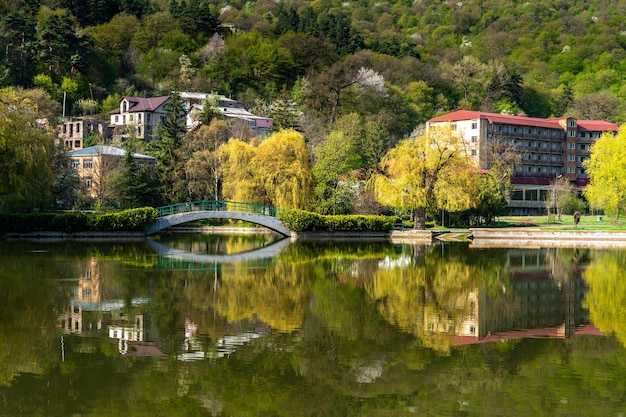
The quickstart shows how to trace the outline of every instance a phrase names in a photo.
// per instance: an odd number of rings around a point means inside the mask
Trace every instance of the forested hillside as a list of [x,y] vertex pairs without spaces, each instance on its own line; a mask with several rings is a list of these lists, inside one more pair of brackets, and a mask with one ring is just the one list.
[[[313,1],[169,0],[0,0],[0,86],[18,87],[18,96],[31,98],[41,114],[56,124],[65,92],[67,115],[99,115],[107,121],[106,112],[118,106],[121,95],[158,96],[177,91],[215,92],[237,99],[259,115],[273,117],[275,129],[294,128],[301,133],[313,152],[313,170],[319,203],[326,183],[335,186],[341,176],[360,168],[367,179],[389,147],[433,116],[461,108],[542,117],[569,115],[586,119],[602,119],[620,124],[626,121],[626,2],[599,0],[469,0],[357,1],[319,0]],[[339,163],[337,153],[345,156]]]
[[626,3],[603,0],[566,0],[366,1],[253,1],[47,0],[2,1],[1,61],[2,85],[40,86],[57,95],[65,90],[76,105],[69,112],[94,112],[93,105],[81,100],[96,99],[108,110],[119,94],[160,95],[175,89],[218,92],[236,98],[261,113],[271,113],[277,100],[294,100],[301,110],[328,122],[350,111],[384,120],[390,133],[401,137],[434,114],[459,108],[520,113],[543,117],[571,114],[577,117],[605,119],[619,123],[626,120],[623,102],[626,95]]

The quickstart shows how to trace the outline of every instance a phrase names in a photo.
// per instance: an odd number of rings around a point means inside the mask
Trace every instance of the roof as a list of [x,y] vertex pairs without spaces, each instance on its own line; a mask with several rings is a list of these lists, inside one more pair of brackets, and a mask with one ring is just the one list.
[[[78,149],[67,152],[67,155],[71,157],[76,156],[76,157],[83,156],[94,156],[105,155],[118,156],[122,157],[125,156],[127,152],[123,149],[115,147],[110,146],[98,145],[80,149]],[[155,158],[147,155],[137,153],[133,153],[132,156],[136,159],[146,159],[155,160]]]
[[619,126],[613,123],[608,122],[599,120],[577,120],[578,130],[595,131],[603,131],[601,132],[609,131],[613,131],[617,132],[619,130]]
[[[136,97],[128,96],[124,96],[120,98],[120,103],[122,100],[126,100],[130,103],[128,111],[130,113],[137,112],[154,111],[163,104],[170,99],[170,96],[164,96],[149,98]],[[119,107],[109,112],[109,114],[116,114],[120,113]]]
[[[454,112],[434,117],[427,121],[431,123],[451,122],[468,120],[485,119],[490,123],[496,123],[511,124],[563,130],[563,127],[559,124],[559,120],[563,120],[567,118],[555,118],[547,119],[523,116],[518,116],[467,110],[459,110]],[[609,122],[593,120],[577,120],[577,125],[580,130],[609,131],[618,131],[618,126]]]

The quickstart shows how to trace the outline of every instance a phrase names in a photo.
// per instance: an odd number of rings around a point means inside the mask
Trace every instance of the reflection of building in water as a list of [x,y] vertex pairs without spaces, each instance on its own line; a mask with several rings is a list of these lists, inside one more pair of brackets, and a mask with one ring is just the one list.
[[269,332],[268,328],[256,327],[254,331],[242,333],[234,335],[227,335],[217,340],[214,345],[208,346],[202,343],[197,336],[197,326],[190,320],[186,318],[185,327],[185,338],[182,351],[177,356],[178,360],[189,361],[211,359],[227,357],[233,353],[239,348],[250,343],[253,340],[263,336]]
[[582,305],[588,288],[582,278],[583,266],[575,249],[572,254],[550,250],[509,250],[508,255],[508,263],[510,278],[508,284],[501,283],[494,293],[489,293],[483,288],[474,290],[463,297],[464,309],[460,307],[456,310],[463,313],[457,318],[441,319],[433,315],[427,316],[427,327],[430,332],[455,334],[454,343],[459,344],[527,337],[568,337],[578,333],[600,333],[589,322],[589,313]]
[[120,354],[125,355],[129,352],[129,342],[142,342],[145,340],[144,315],[138,314],[129,320],[122,314],[118,312],[117,314],[116,324],[108,325],[108,330],[109,338],[118,340],[118,345]]
[[73,277],[69,278],[70,282],[77,283],[70,288],[70,303],[67,309],[59,315],[59,326],[63,332],[68,334],[73,333],[80,334],[86,331],[96,331],[102,329],[102,319],[101,315],[86,315],[85,313],[90,310],[85,307],[100,302],[101,295],[100,291],[101,281],[100,269],[99,262],[95,258],[78,264],[76,268],[72,271]]

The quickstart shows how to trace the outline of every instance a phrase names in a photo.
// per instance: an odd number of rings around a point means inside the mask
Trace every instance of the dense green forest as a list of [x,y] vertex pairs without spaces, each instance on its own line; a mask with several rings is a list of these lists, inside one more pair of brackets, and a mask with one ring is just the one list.
[[[103,101],[115,94],[155,95],[168,94],[172,89],[223,93],[261,110],[280,99],[293,99],[302,111],[329,121],[351,110],[365,116],[386,118],[390,132],[401,137],[437,113],[460,108],[491,111],[506,110],[541,117],[572,115],[581,118],[604,119],[619,123],[626,121],[624,110],[626,58],[626,3],[597,0],[485,1],[321,1],[283,1],[115,0],[111,1],[31,0],[0,3],[2,19],[0,65],[3,85],[44,86],[51,94],[66,91],[74,101],[92,99]],[[359,83],[371,87],[367,101],[348,88]],[[70,111],[81,112],[79,105]]]
[[[386,2],[321,0],[311,2],[293,1],[107,0],[28,0],[8,2],[0,0],[0,86],[18,88],[18,95],[37,103],[37,112],[56,124],[66,94],[66,115],[98,115],[107,120],[106,112],[117,106],[121,95],[156,96],[178,91],[216,92],[237,99],[258,115],[273,117],[275,130],[293,128],[302,134],[311,151],[317,211],[334,213],[355,211],[336,190],[339,179],[359,168],[366,180],[388,149],[434,115],[462,108],[543,117],[569,115],[577,118],[606,120],[620,124],[626,121],[626,3],[602,0],[480,1],[407,0]],[[164,200],[179,200],[174,177],[167,180],[168,193]],[[147,149],[135,147],[159,157],[172,150]],[[182,146],[178,131],[169,136],[178,149]],[[161,161],[170,172],[179,161]],[[337,154],[347,155],[340,162],[331,159]],[[187,160],[199,149],[187,149]],[[330,198],[327,184],[335,188]]]

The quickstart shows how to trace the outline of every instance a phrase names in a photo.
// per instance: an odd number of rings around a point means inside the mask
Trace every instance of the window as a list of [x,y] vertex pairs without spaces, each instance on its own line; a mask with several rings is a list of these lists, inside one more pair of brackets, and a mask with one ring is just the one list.
[[115,123],[119,123],[119,116],[117,115],[114,117]]
[[471,150],[471,155],[474,156],[478,155],[477,154],[477,151],[474,149]]
[[576,131],[572,130],[568,130],[568,136],[571,137],[576,137]]
[[147,113],[146,117],[147,121],[147,123],[151,123],[151,115],[152,117],[151,113]]
[[456,130],[457,128],[456,122],[455,124],[454,122],[451,126],[452,131],[453,130]]
[[567,147],[567,149],[575,149],[575,143],[573,142],[568,142]]
[[80,133],[80,123],[77,123],[76,126],[76,132],[77,134]]
[[474,122],[471,124],[471,128],[473,129],[477,129],[477,124],[478,123]]
[[78,160],[72,160],[72,167],[73,169],[77,169],[80,168],[80,161]]
[[567,160],[571,162],[575,161],[575,155],[570,154],[569,156],[568,154],[568,158]]
[[91,188],[92,186],[92,178],[90,177],[86,177],[84,180],[84,187],[87,188]]
[[581,144],[580,146],[579,144],[579,149],[583,151],[586,150],[587,150],[587,145],[585,144]]
[[470,334],[475,334],[476,330],[474,325],[470,326]]
[[91,169],[93,167],[93,163],[92,159],[84,159],[83,162],[83,168],[87,169]]
[[472,135],[471,140],[472,143],[476,143],[478,139],[477,136],[473,136]]
[[140,113],[138,114],[137,115],[138,121],[141,122],[142,120],[142,114]]
[[514,127],[513,129],[513,133],[517,133],[517,127]]
[[135,115],[131,114],[129,116],[129,121],[132,122],[134,121],[134,116]]
[[575,172],[575,168],[573,167],[568,167],[567,169],[567,173],[570,174],[576,173]]
[[126,115],[123,115],[122,118],[122,124],[126,125],[124,124],[126,124]]

